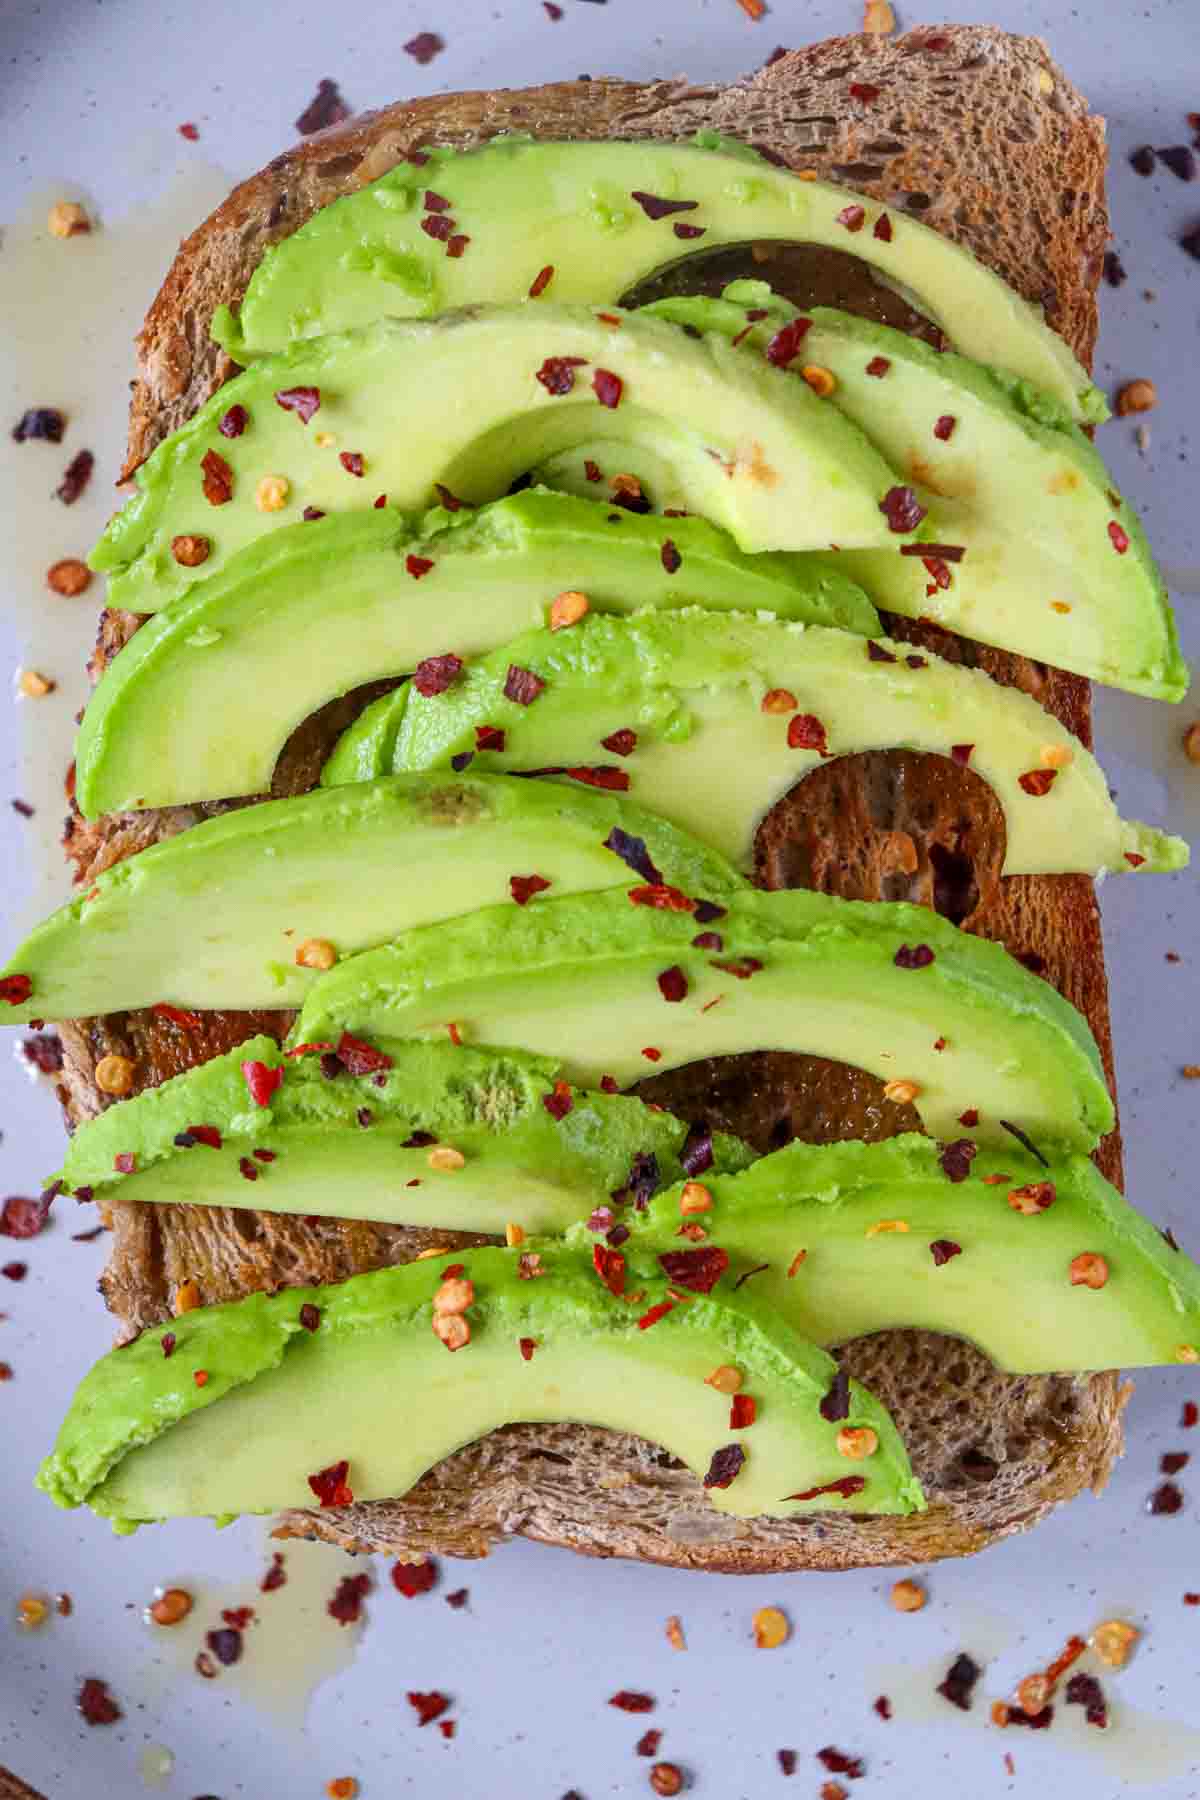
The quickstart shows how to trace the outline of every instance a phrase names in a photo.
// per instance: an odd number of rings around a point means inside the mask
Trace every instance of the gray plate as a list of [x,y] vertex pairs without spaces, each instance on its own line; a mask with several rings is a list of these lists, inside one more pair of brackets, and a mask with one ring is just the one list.
[[[691,1771],[694,1791],[733,1800],[776,1792],[778,1747],[800,1752],[794,1792],[815,1795],[826,1776],[814,1753],[831,1742],[868,1760],[864,1793],[981,1800],[1051,1782],[1064,1800],[1103,1800],[1141,1788],[1170,1800],[1196,1794],[1200,1755],[1195,1682],[1200,1616],[1181,1596],[1200,1585],[1200,1534],[1188,1471],[1184,1512],[1151,1520],[1144,1511],[1163,1451],[1188,1447],[1180,1403],[1200,1388],[1195,1371],[1143,1376],[1130,1409],[1130,1452],[1104,1497],[1081,1500],[1031,1536],[929,1574],[930,1605],[916,1617],[891,1612],[886,1574],[731,1580],[582,1560],[515,1541],[484,1564],[446,1565],[433,1595],[409,1601],[392,1590],[385,1565],[292,1551],[289,1588],[261,1597],[265,1527],[169,1526],[118,1542],[92,1518],[59,1514],[30,1491],[30,1478],[78,1375],[107,1342],[107,1321],[91,1290],[104,1246],[70,1241],[90,1218],[65,1211],[43,1240],[9,1249],[31,1265],[24,1284],[0,1283],[0,1355],[16,1372],[0,1391],[0,1761],[58,1800],[160,1789],[171,1796],[319,1796],[332,1777],[357,1775],[365,1798],[398,1793],[533,1800],[646,1792],[648,1766],[632,1749],[646,1725],[663,1728],[662,1753]],[[326,74],[361,108],[416,91],[515,84],[590,71],[726,79],[785,44],[856,28],[860,0],[779,0],[757,25],[731,0],[567,0],[556,24],[536,0],[420,7],[363,0],[353,9],[232,5],[9,3],[0,7],[0,427],[30,404],[61,403],[73,416],[66,445],[16,447],[0,432],[0,488],[8,517],[0,559],[0,656],[47,667],[61,682],[49,700],[0,710],[0,865],[14,912],[65,884],[39,842],[52,839],[97,592],[73,603],[46,596],[40,572],[89,543],[109,507],[132,332],[178,237],[238,178],[292,140],[292,122]],[[1009,2],[994,8],[1012,30],[1038,31],[1111,123],[1114,213],[1128,284],[1104,295],[1100,382],[1150,375],[1162,397],[1143,456],[1126,421],[1106,427],[1100,441],[1118,482],[1139,504],[1175,584],[1185,647],[1200,650],[1200,510],[1188,439],[1200,406],[1196,351],[1200,272],[1173,240],[1200,217],[1200,192],[1165,172],[1143,182],[1124,163],[1133,144],[1184,142],[1184,113],[1199,106],[1200,20],[1192,0],[1147,0],[1137,10]],[[1104,895],[1131,1196],[1150,1215],[1197,1243],[1190,1184],[1200,1150],[1200,1090],[1179,1078],[1179,1065],[1200,1060],[1194,877],[1112,882]],[[1109,1615],[1128,1616],[1147,1633],[1132,1665],[1109,1681],[1116,1723],[1103,1735],[1066,1707],[1048,1734],[994,1730],[987,1702]],[[1177,747],[1192,710],[1099,695],[1097,734],[1124,812],[1198,835],[1200,778]],[[59,1154],[57,1110],[6,1050],[0,1063],[0,1190],[29,1193]],[[260,1603],[241,1665],[206,1683],[191,1662],[223,1605]],[[51,246],[34,241],[49,198],[84,193],[106,225],[93,241]],[[325,1617],[324,1601],[351,1565],[375,1575],[365,1635]],[[960,1648],[988,1665],[973,1712],[956,1714],[932,1690]],[[91,494],[69,515],[47,497],[69,453],[89,442],[99,456]],[[156,1585],[177,1581],[197,1594],[193,1618],[173,1633],[147,1628],[140,1614]],[[114,1728],[88,1730],[73,1708],[76,1685],[88,1674],[108,1680],[126,1715]],[[453,1743],[414,1726],[407,1689],[445,1689],[460,1725]],[[13,1621],[18,1594],[69,1591],[74,1613],[26,1634]],[[750,1617],[764,1603],[784,1606],[796,1629],[785,1649],[755,1651]],[[441,29],[447,51],[421,70],[399,48],[418,29]],[[621,1686],[657,1695],[653,1716],[636,1720],[605,1704]],[[667,1646],[663,1624],[677,1613],[688,1636],[685,1655]],[[10,793],[37,803],[32,823],[8,810]],[[994,7],[960,0],[958,16],[984,20]],[[891,1724],[871,1711],[878,1693],[892,1697]],[[446,1607],[443,1594],[468,1586],[466,1609]]]

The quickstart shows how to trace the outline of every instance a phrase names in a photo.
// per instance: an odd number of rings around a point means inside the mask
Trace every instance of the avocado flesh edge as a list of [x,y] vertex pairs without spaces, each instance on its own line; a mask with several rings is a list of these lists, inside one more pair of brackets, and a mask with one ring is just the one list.
[[[526,629],[544,625],[551,602],[564,590],[583,591],[598,611],[695,604],[760,609],[871,634],[880,630],[877,613],[857,586],[829,562],[777,552],[750,559],[704,520],[636,517],[591,500],[531,490],[455,516],[438,509],[420,521],[404,521],[389,511],[349,514],[282,526],[236,553],[220,573],[196,583],[139,630],[106,669],[86,709],[76,748],[76,799],[85,816],[265,792],[290,733],[325,702],[365,682],[410,672],[425,658],[449,652],[473,658]],[[662,548],[670,536],[681,563],[672,575],[664,565]],[[434,565],[417,579],[409,571],[410,555]],[[229,729],[213,730],[214,717],[230,721]]]
[[641,878],[604,843],[614,831],[638,839],[666,881],[716,900],[743,885],[734,870],[714,851],[615,794],[450,771],[392,777],[263,803],[202,822],[114,865],[90,883],[85,893],[44,920],[14,952],[4,973],[29,976],[30,998],[4,1010],[0,1024],[96,1016],[164,1001],[186,1008],[279,1008],[301,1005],[318,974],[295,960],[306,941],[326,941],[343,957],[387,941],[405,929],[511,899],[510,878],[537,873],[555,894],[636,883]]
[[[852,1382],[848,1418],[827,1423],[817,1410],[837,1371],[834,1362],[752,1298],[731,1291],[677,1305],[649,1330],[638,1329],[644,1303],[612,1299],[584,1259],[556,1248],[541,1252],[544,1274],[522,1280],[518,1252],[477,1249],[355,1277],[337,1286],[293,1289],[193,1311],[170,1322],[176,1348],[166,1357],[156,1328],[98,1362],[84,1379],[37,1480],[59,1506],[86,1504],[123,1525],[175,1516],[271,1511],[315,1502],[307,1477],[344,1460],[356,1500],[400,1497],[431,1467],[456,1449],[507,1423],[569,1418],[653,1437],[703,1476],[718,1448],[740,1441],[747,1461],[729,1488],[709,1490],[714,1507],[744,1516],[826,1510],[904,1514],[923,1509],[924,1500],[895,1427],[882,1405]],[[475,1286],[470,1344],[450,1354],[431,1331],[432,1300],[446,1269],[458,1262]],[[728,1398],[705,1385],[705,1377],[724,1361],[741,1367],[760,1414],[748,1433],[730,1431]],[[868,1426],[878,1434],[879,1450],[866,1462],[848,1462],[835,1448],[842,1425]],[[865,1477],[863,1492],[795,1502],[784,1497],[849,1475]],[[299,1315],[306,1305],[320,1310],[318,1328],[306,1330]],[[666,1298],[665,1283],[648,1285],[645,1309]],[[523,1336],[537,1344],[528,1362],[518,1347]]]
[[[287,1060],[272,1038],[261,1036],[113,1107],[82,1125],[71,1140],[60,1175],[69,1192],[84,1188],[102,1200],[214,1205],[502,1234],[511,1221],[529,1233],[561,1231],[629,1184],[635,1159],[653,1155],[661,1183],[681,1179],[688,1125],[629,1096],[575,1092],[562,1119],[547,1110],[559,1072],[551,1061],[520,1055],[492,1056],[449,1043],[380,1043],[393,1066],[377,1074],[324,1076],[317,1054]],[[251,1101],[242,1066],[251,1060],[284,1071],[283,1082],[262,1106]],[[712,1141],[713,1167],[730,1171],[747,1166],[753,1153],[737,1139],[717,1132]],[[457,1149],[467,1160],[461,1169],[439,1170],[429,1163],[434,1144]],[[194,1126],[216,1127],[223,1139],[218,1149],[197,1140],[189,1149],[175,1140]],[[133,1154],[136,1171],[118,1174],[114,1159]]]
[[[881,606],[910,617],[925,617],[970,638],[1024,654],[1126,690],[1177,702],[1186,693],[1190,674],[1182,656],[1169,597],[1136,512],[1119,494],[1098,452],[1065,411],[1043,392],[990,366],[932,347],[902,332],[828,308],[814,308],[794,364],[826,369],[836,379],[829,405],[861,426],[876,448],[913,484],[928,513],[919,533],[924,541],[966,547],[961,562],[942,565],[950,586],[938,587],[920,556],[898,556],[894,550],[844,550],[843,564]],[[746,331],[747,309],[768,306],[771,316],[742,342],[743,353],[759,357],[775,329],[799,313],[761,282],[738,282],[726,291],[735,301],[688,297],[657,302],[645,310],[731,339]],[[554,484],[574,488],[580,471],[566,481],[561,457],[553,469]],[[1129,546],[1120,554],[1109,535],[1110,522],[1124,532]],[[948,418],[951,435],[941,441],[933,428]],[[881,376],[867,373],[879,356],[889,365]]]
[[[1083,1155],[1051,1154],[1047,1168],[1016,1147],[979,1150],[964,1182],[951,1182],[939,1162],[939,1146],[912,1134],[875,1144],[793,1145],[764,1157],[738,1176],[703,1176],[714,1205],[700,1217],[710,1242],[728,1252],[732,1280],[752,1269],[755,1294],[813,1340],[829,1347],[890,1327],[924,1328],[970,1340],[1008,1373],[1041,1373],[1176,1364],[1182,1350],[1200,1348],[1200,1269],[1127,1202]],[[645,1212],[627,1218],[632,1235],[623,1247],[631,1270],[659,1275],[658,1255],[679,1248],[680,1186],[657,1194]],[[1103,1255],[1110,1271],[1103,1289],[1070,1285],[1070,1264],[1084,1251]],[[1007,1202],[1014,1188],[1052,1182],[1055,1196],[1047,1210],[1026,1217]],[[937,1266],[929,1246],[936,1241],[959,1245],[962,1253]],[[588,1233],[578,1226],[569,1240],[584,1240]]]
[[[218,575],[236,551],[298,519],[305,506],[323,512],[371,511],[381,493],[402,513],[428,507],[439,483],[469,505],[497,499],[539,461],[597,434],[649,445],[672,460],[678,505],[726,529],[743,552],[825,550],[831,540],[845,546],[896,543],[878,503],[895,479],[858,427],[824,410],[810,391],[760,359],[742,357],[719,337],[698,339],[651,315],[624,314],[614,329],[587,306],[469,307],[428,321],[381,320],[360,331],[312,339],[256,364],[226,384],[138,469],[136,495],[109,524],[90,561],[110,574],[109,603],[146,613]],[[210,554],[195,570],[178,565],[171,546],[179,534],[205,536]],[[306,424],[276,402],[279,392],[316,388],[321,404]],[[268,473],[287,477],[283,509],[259,511],[260,481]],[[209,477],[223,465],[231,474],[233,495],[214,506],[205,497],[206,458]],[[235,405],[245,408],[250,423],[238,437],[223,436],[218,424]],[[572,358],[561,379],[537,380],[548,360]],[[433,600],[434,576],[426,576],[426,604]]]
[[[807,774],[830,757],[901,747],[948,757],[967,746],[968,765],[995,791],[1006,816],[1005,874],[1174,870],[1188,864],[1187,844],[1117,815],[1101,766],[1084,746],[1027,694],[926,652],[909,665],[910,646],[881,640],[872,647],[838,632],[738,614],[718,616],[691,610],[670,617],[586,618],[569,633],[532,632],[473,664],[461,682],[444,694],[425,698],[410,684],[376,704],[344,734],[321,780],[382,760],[396,770],[437,770],[476,748],[478,727],[487,724],[505,731],[504,749],[475,752],[472,767],[506,772],[586,765],[598,756],[623,770],[637,800],[708,843],[748,873],[753,868],[755,831],[765,814]],[[514,665],[531,670],[547,682],[535,705],[525,708],[505,697],[507,670]],[[791,748],[787,731],[796,714],[815,717],[825,732],[825,749]],[[1031,795],[1021,785],[1022,776],[1044,769],[1048,747],[1064,760],[1047,794]],[[633,753],[615,758],[602,746],[622,728],[638,734]],[[762,703],[767,693],[783,693],[789,711],[765,714]]]
[[[797,179],[737,141],[704,131],[689,143],[534,142],[519,136],[501,137],[472,152],[427,147],[421,167],[403,162],[356,193],[335,201],[266,253],[252,277],[235,322],[224,307],[214,321],[214,336],[238,362],[313,334],[366,323],[381,315],[428,315],[472,299],[523,300],[543,268],[553,267],[546,298],[607,303],[679,257],[673,217],[652,221],[632,197],[635,191],[696,201],[695,208],[678,216],[704,230],[704,248],[758,240],[807,241],[849,251],[910,292],[964,354],[991,358],[1048,389],[1083,422],[1099,422],[1109,415],[1104,397],[1040,312],[968,251],[908,215],[838,185]],[[468,256],[455,261],[421,229],[424,194],[431,189],[449,201],[458,228],[472,237]],[[852,235],[839,217],[856,202],[863,208],[864,226]],[[887,240],[875,235],[876,222],[886,210],[891,230]]]
[[[690,914],[631,904],[625,894],[579,895],[525,909],[490,909],[419,931],[339,966],[316,982],[292,1033],[296,1042],[336,1037],[343,1028],[359,1035],[437,1036],[453,1021],[467,1042],[556,1056],[568,1078],[594,1088],[607,1073],[622,1086],[698,1059],[750,1050],[807,1051],[922,1087],[916,1105],[930,1134],[957,1138],[963,1108],[979,1106],[985,1134],[1007,1142],[996,1121],[1007,1118],[1033,1136],[1088,1150],[1114,1122],[1095,1041],[1079,1012],[997,945],[961,932],[924,908],[897,903],[844,901],[801,890],[733,896],[714,928],[723,940],[719,954],[695,947],[696,923]],[[665,1003],[657,977],[673,966],[683,970],[689,990],[682,1003]],[[934,961],[920,969],[896,966],[895,955],[905,946],[931,948]],[[765,965],[743,980],[716,965],[748,957]]]

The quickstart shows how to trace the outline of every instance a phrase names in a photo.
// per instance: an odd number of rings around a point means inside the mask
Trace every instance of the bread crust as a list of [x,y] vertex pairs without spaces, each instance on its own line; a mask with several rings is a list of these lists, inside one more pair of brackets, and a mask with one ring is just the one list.
[[[681,138],[714,127],[918,215],[980,256],[1046,314],[1087,367],[1097,327],[1095,293],[1109,228],[1104,196],[1105,130],[1038,41],[976,26],[946,26],[889,38],[843,37],[793,52],[729,88],[601,79],[513,91],[436,96],[387,108],[307,139],[239,187],[183,244],[139,335],[126,475],[205,400],[232,367],[206,336],[213,308],[237,301],[266,247],[423,144],[473,145],[514,129],[547,138]],[[1123,1391],[1111,1373],[1079,1378],[1001,1376],[974,1350],[919,1332],[887,1333],[847,1346],[845,1362],[893,1408],[933,1502],[928,1513],[906,1521],[830,1515],[785,1522],[728,1520],[706,1505],[696,1480],[642,1441],[580,1426],[506,1428],[448,1458],[402,1500],[284,1516],[280,1529],[358,1548],[477,1555],[512,1531],[593,1554],[736,1572],[910,1562],[969,1553],[1042,1517],[1056,1504],[1104,1481],[1119,1450]],[[1079,876],[999,878],[1004,838],[967,776],[921,805],[895,758],[875,757],[821,771],[778,808],[760,838],[760,877],[785,885],[790,805],[826,827],[804,882],[840,894],[935,901],[946,854],[967,848],[971,899],[961,922],[1029,960],[1089,1018],[1112,1085],[1112,1054],[1098,913],[1091,881]],[[190,1277],[210,1302],[282,1283],[325,1281],[409,1258],[432,1240],[427,1231],[226,1211],[113,1203],[114,1246],[103,1288],[126,1333],[169,1315],[174,1287]],[[215,1015],[194,1038],[143,1013],[64,1026],[66,1109],[76,1121],[105,1104],[94,1083],[95,1061],[124,1037],[150,1082],[258,1029],[252,1015]],[[903,620],[893,630],[1026,689],[1089,743],[1089,685],[1079,678]],[[65,840],[82,878],[215,810],[205,806],[85,822],[72,815]],[[281,760],[273,792],[304,792],[352,696],[304,726]],[[100,668],[141,623],[129,614],[106,614],[93,664]],[[1096,1154],[1106,1175],[1120,1181],[1120,1137],[1114,1131]],[[899,833],[911,844],[916,865],[902,881],[889,854]],[[879,88],[879,100],[865,105],[850,94],[851,82]],[[442,1232],[444,1244],[481,1241]]]

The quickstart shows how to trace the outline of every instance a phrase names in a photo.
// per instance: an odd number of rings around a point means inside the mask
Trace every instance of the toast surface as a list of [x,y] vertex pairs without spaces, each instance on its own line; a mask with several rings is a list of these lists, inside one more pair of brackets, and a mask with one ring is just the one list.
[[[474,145],[503,130],[569,138],[681,138],[714,127],[917,215],[972,250],[1046,313],[1086,367],[1096,338],[1095,292],[1107,236],[1104,129],[1037,40],[953,25],[886,39],[848,36],[788,54],[746,81],[724,88],[595,79],[522,91],[439,96],[389,108],[305,141],[247,181],[183,245],[139,336],[127,473],[206,399],[232,367],[206,336],[212,309],[238,300],[266,246],[424,143]],[[786,1522],[730,1520],[708,1508],[696,1479],[644,1441],[581,1426],[509,1427],[449,1457],[402,1500],[285,1516],[281,1529],[359,1548],[477,1554],[511,1531],[593,1553],[737,1572],[907,1562],[966,1553],[1034,1522],[1062,1500],[1103,1482],[1120,1447],[1121,1392],[1114,1377],[1005,1377],[972,1348],[922,1332],[887,1332],[847,1346],[843,1360],[892,1409],[932,1503],[920,1518],[875,1520],[830,1515]],[[893,752],[841,760],[808,776],[765,820],[758,835],[757,876],[765,886],[809,885],[850,898],[915,899],[1006,945],[1069,997],[1090,1021],[1113,1081],[1103,956],[1093,884],[1074,876],[1000,878],[1005,832],[998,804],[977,776],[939,760]],[[207,1303],[282,1284],[329,1281],[412,1257],[421,1247],[483,1241],[460,1234],[219,1210],[113,1204],[113,1252],[102,1286],[124,1334],[169,1316],[176,1287],[191,1278]],[[815,1058],[760,1056],[700,1065],[640,1085],[646,1097],[746,1135],[765,1151],[790,1137],[879,1136],[907,1128],[906,1109],[887,1106],[872,1079]],[[206,1014],[195,1032],[143,1011],[65,1025],[64,1101],[72,1121],[100,1110],[94,1065],[110,1050],[133,1057],[145,1087],[263,1030],[285,1031],[288,1014]],[[1027,689],[1086,742],[1091,741],[1086,681],[910,621],[888,620],[891,631]],[[72,815],[65,840],[81,879],[218,809],[208,806],[84,821]],[[375,689],[332,703],[294,735],[276,772],[273,793],[305,792],[338,733]],[[140,623],[131,615],[106,613],[93,662],[100,669]],[[1120,1141],[1114,1131],[1096,1155],[1103,1172],[1120,1182]],[[851,82],[880,88],[870,105],[851,96]]]

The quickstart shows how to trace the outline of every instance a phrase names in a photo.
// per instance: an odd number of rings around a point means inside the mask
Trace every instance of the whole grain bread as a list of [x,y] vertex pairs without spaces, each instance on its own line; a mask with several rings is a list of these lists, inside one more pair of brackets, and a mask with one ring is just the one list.
[[[1095,291],[1108,232],[1103,185],[1104,129],[1037,40],[975,26],[942,26],[891,38],[844,37],[791,53],[729,88],[595,79],[514,92],[447,95],[395,106],[307,140],[244,184],[183,245],[139,337],[127,473],[207,398],[231,367],[206,337],[212,309],[238,300],[265,247],[422,144],[472,145],[514,128],[548,138],[680,138],[713,126],[916,214],[968,247],[1036,302],[1086,365],[1096,334]],[[736,1571],[880,1564],[967,1553],[1031,1523],[1084,1488],[1101,1486],[1119,1449],[1122,1394],[1114,1377],[1004,1377],[971,1347],[920,1332],[887,1332],[844,1347],[844,1363],[892,1408],[932,1502],[926,1515],[897,1521],[830,1515],[783,1522],[733,1520],[714,1512],[690,1473],[645,1441],[577,1425],[507,1427],[445,1459],[403,1500],[286,1516],[279,1529],[373,1550],[478,1554],[512,1531],[595,1554]],[[883,753],[838,761],[812,774],[765,819],[757,839],[757,877],[767,886],[803,885],[850,897],[919,900],[1010,947],[1087,1015],[1113,1079],[1099,918],[1090,881],[1077,876],[1001,878],[1004,821],[992,794],[972,773],[934,758]],[[288,1283],[330,1280],[409,1258],[432,1240],[427,1231],[233,1211],[113,1204],[113,1254],[102,1286],[125,1334],[169,1315],[176,1287],[191,1278],[207,1302]],[[881,1136],[911,1124],[869,1077],[811,1057],[755,1056],[696,1066],[641,1084],[645,1096],[744,1133],[764,1151],[792,1137]],[[285,1030],[287,1015],[206,1015],[197,1030],[143,1012],[66,1025],[63,1103],[74,1121],[106,1104],[93,1079],[97,1059],[114,1047],[138,1060],[138,1085],[149,1085],[261,1029]],[[1090,742],[1088,683],[910,621],[890,621],[892,630],[1024,688]],[[66,842],[81,879],[214,810],[205,806],[67,824]],[[305,724],[281,759],[273,792],[302,792],[361,696],[350,695]],[[93,666],[100,669],[140,622],[112,612],[104,617]],[[1115,1132],[1096,1153],[1102,1169],[1119,1181],[1121,1149]],[[879,89],[873,102],[854,98],[850,83]],[[439,1243],[479,1241],[443,1232]]]

